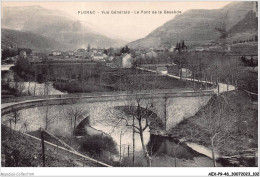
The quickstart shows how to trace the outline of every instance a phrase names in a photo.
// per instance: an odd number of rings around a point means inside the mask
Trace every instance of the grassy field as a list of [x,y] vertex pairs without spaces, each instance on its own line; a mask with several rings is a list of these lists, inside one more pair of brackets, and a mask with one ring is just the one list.
[[[191,81],[185,81],[164,76],[149,72],[136,69],[117,69],[105,68],[94,74],[89,75],[89,76],[83,79],[78,78],[65,84],[59,84],[58,82],[54,82],[54,87],[62,91],[66,91],[70,93],[85,92],[100,92],[121,91],[129,91],[159,89],[175,89],[180,91],[189,90],[194,90],[205,89],[205,85],[194,83]],[[91,68],[87,71],[91,72]],[[93,73],[96,71],[92,70]]]
[[240,43],[232,45],[231,46],[231,52],[237,54],[253,54],[257,55],[258,53],[258,44],[257,42],[253,42],[251,43]]
[[245,70],[244,70],[240,72],[238,83],[238,87],[245,90],[255,93],[258,93],[258,73]]

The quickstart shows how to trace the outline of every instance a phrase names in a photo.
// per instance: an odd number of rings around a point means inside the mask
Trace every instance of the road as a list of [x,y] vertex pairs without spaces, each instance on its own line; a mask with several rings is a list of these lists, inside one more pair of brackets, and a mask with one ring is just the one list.
[[[223,93],[223,92],[235,90],[235,86],[231,85],[229,85],[222,83],[218,83],[219,91],[219,93]],[[191,78],[181,78],[178,76],[170,74],[166,74],[166,76],[177,79],[180,79],[189,81],[193,81],[193,79]],[[138,69],[154,73],[156,73],[156,71],[154,70],[152,70],[144,68],[137,67],[137,69]],[[195,82],[199,82],[202,83],[200,82],[204,83],[213,84],[213,82],[206,81],[194,79]],[[213,88],[215,89],[211,89],[216,93],[218,93],[218,88]]]
[[10,70],[11,67],[15,65],[13,64],[9,64],[5,65],[1,65],[1,71],[6,71]]

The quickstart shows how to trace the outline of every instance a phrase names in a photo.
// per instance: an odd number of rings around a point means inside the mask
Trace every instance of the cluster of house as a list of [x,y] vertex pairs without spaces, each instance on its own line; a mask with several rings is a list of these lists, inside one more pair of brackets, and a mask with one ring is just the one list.
[[112,60],[112,57],[104,53],[105,49],[94,49],[96,48],[89,49],[85,49],[81,48],[74,51],[63,52],[61,51],[52,51],[51,55],[50,53],[49,55],[51,59],[84,59],[88,61],[101,61]]
[[140,49],[135,51],[136,53],[136,55],[138,55],[143,59],[151,58],[155,58],[158,57],[158,54],[161,53],[165,52],[167,50],[163,48],[153,49],[155,48],[150,48],[148,49]]
[[166,74],[171,73],[173,75],[175,75],[183,78],[192,77],[192,73],[189,69],[185,68],[180,68],[174,63],[161,63],[159,64],[143,64],[142,67],[146,69],[153,70],[155,70],[158,75],[168,75]]
[[105,52],[105,49],[97,49],[91,48],[93,49],[78,49],[75,51],[62,52],[60,51],[52,51],[52,52],[49,56],[49,58],[54,60],[65,59],[72,59],[76,60],[79,59],[83,59],[84,61],[101,62],[105,64],[107,66],[113,68],[131,68],[134,61],[134,59],[131,55],[131,54],[126,53],[122,54],[119,56],[115,56],[107,55],[107,52]]
[[[178,70],[178,74],[177,74],[178,76],[183,78],[187,78],[192,76],[192,72],[188,69],[186,68],[182,68]],[[166,66],[161,65],[163,66],[157,66],[156,71],[157,74],[162,75],[167,75],[169,71],[168,68],[170,66],[164,65]]]
[[106,66],[113,68],[131,68],[133,65],[134,60],[135,62],[135,58],[131,56],[133,55],[126,53],[122,54],[121,56],[117,56],[111,60],[110,60],[106,62]]

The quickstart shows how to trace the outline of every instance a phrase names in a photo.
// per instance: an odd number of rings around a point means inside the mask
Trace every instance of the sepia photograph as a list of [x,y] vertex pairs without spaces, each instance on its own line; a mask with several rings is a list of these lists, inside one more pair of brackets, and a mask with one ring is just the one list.
[[[87,167],[117,167],[111,173],[107,171],[102,175],[111,175],[122,169],[127,169],[121,175],[139,173],[132,167],[171,167],[167,168],[138,168],[146,175],[171,175],[176,175],[175,168],[183,175],[226,176],[259,176],[258,161],[258,1],[107,1],[1,1],[1,8],[1,176],[36,176],[49,174],[67,176],[73,172],[74,176],[100,174],[103,169]],[[77,167],[75,168],[50,168],[50,171],[39,167]],[[202,167],[207,167],[207,172],[200,171]],[[53,173],[55,169],[60,172]]]

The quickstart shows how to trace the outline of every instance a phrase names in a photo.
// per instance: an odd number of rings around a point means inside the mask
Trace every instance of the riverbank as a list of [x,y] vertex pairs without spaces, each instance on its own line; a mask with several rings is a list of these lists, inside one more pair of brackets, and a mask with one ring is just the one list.
[[[152,167],[213,167],[213,164],[211,159],[203,154],[199,153],[195,150],[186,145],[185,143],[173,138],[168,137],[164,137],[156,135],[151,135],[149,143],[147,144],[147,148],[151,156],[152,162]],[[144,157],[142,152],[139,152],[135,153],[135,164],[134,166],[139,167],[143,167],[147,166],[147,163]],[[131,153],[128,157],[126,153],[126,157],[123,159],[122,166],[131,166],[132,168],[133,164],[132,155]],[[217,163],[220,168],[223,164]]]
[[24,96],[36,96],[49,95],[66,94],[68,93],[64,92],[58,90],[53,87],[53,82],[40,83],[36,81],[35,82],[35,78],[30,80],[25,80],[25,78],[21,77],[16,71],[12,69],[13,65],[9,66],[2,66],[1,68],[2,78],[1,91],[2,95],[1,96],[2,100],[9,99],[7,98],[12,98]]
[[[152,73],[148,71],[141,70],[137,68],[111,68],[100,64],[90,65],[86,64],[78,66],[73,64],[71,65],[66,65],[49,63],[45,65],[38,64],[34,65],[28,65],[28,68],[19,65],[15,66],[13,70],[17,76],[16,78],[16,82],[22,81],[30,83],[35,82],[52,82],[55,89],[61,92],[74,93],[81,93],[104,92],[122,91],[141,90],[164,89],[196,90],[205,90],[213,84],[202,84],[186,80],[182,80],[170,77],[167,75],[161,75],[157,73]],[[29,88],[28,91],[29,94]]]
[[[253,107],[252,104],[251,99],[246,92],[236,90],[236,91],[227,92],[223,93],[218,96],[213,96],[206,106],[201,109],[196,115],[179,123],[176,127],[172,128],[167,134],[168,136],[205,146],[211,149],[211,144],[209,132],[207,130],[207,120],[212,118],[212,121],[218,121],[218,117],[220,112],[227,124],[222,126],[228,126],[229,133],[218,141],[222,143],[216,147],[216,152],[223,156],[227,157],[239,155],[243,158],[243,152],[249,149],[254,148],[257,150],[258,143],[257,139],[258,135],[257,134],[258,130],[257,123],[257,114],[258,110]],[[234,164],[226,162],[227,166],[252,166],[251,160],[247,161],[243,160],[239,161],[238,159],[238,163]],[[218,105],[221,105],[222,109],[220,110]],[[210,107],[209,105],[211,104],[216,106]]]

